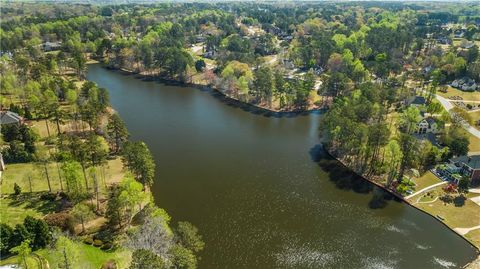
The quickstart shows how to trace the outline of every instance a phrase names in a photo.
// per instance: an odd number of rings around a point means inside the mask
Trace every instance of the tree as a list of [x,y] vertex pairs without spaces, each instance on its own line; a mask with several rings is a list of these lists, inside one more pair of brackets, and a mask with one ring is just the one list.
[[254,79],[253,83],[254,87],[254,92],[263,100],[267,101],[270,107],[271,105],[273,89],[273,75],[271,69],[268,67],[261,67],[257,69],[256,69],[254,73]]
[[193,269],[197,268],[197,260],[195,256],[192,251],[186,248],[179,245],[176,245],[171,248],[170,252],[172,256],[173,256],[172,261],[176,268],[183,269]]
[[21,194],[22,189],[21,188],[15,181],[14,186],[14,195],[19,196],[17,195]]
[[206,66],[206,64],[204,60],[202,59],[198,60],[195,63],[195,67],[197,71],[198,72],[202,72]]
[[143,249],[138,249],[133,252],[132,257],[132,261],[130,265],[129,269],[146,269],[144,268],[153,269],[163,269],[167,268],[163,259],[151,251]]
[[75,205],[71,212],[72,216],[81,223],[82,227],[82,233],[85,233],[85,222],[90,220],[94,218],[94,214],[92,211],[91,207],[83,203],[77,203],[79,204]]
[[464,194],[468,193],[470,184],[470,180],[468,176],[464,176],[459,180],[458,187],[458,191],[463,194]]
[[25,227],[24,224],[16,224],[11,238],[11,247],[20,245],[23,241],[27,240],[31,241],[33,238],[33,237]]
[[151,186],[153,182],[155,170],[155,164],[152,156],[148,148],[144,142],[127,142],[124,146],[122,153],[122,160],[125,166],[132,172],[136,179],[142,183],[145,191],[147,186]]
[[27,257],[30,255],[31,251],[30,244],[30,240],[26,239],[28,240],[24,240],[20,245],[13,248],[11,250],[12,253],[16,253],[18,256],[19,260],[19,264],[21,264],[23,265],[25,269],[28,269]]
[[107,127],[108,140],[114,153],[118,153],[125,142],[127,142],[129,135],[128,131],[123,121],[119,116],[118,114],[112,114],[109,119],[109,121]]
[[127,247],[133,250],[143,249],[148,250],[154,253],[163,259],[167,259],[169,255],[169,251],[172,245],[172,233],[164,219],[161,217],[153,217],[151,218],[147,218],[144,224],[137,228],[129,237],[126,243]]
[[51,182],[50,181],[50,177],[48,169],[48,165],[50,162],[50,156],[47,150],[41,150],[43,151],[38,151],[36,154],[36,158],[38,163],[43,169],[44,176],[46,177],[48,185],[49,191],[50,192],[52,192]]
[[198,230],[195,226],[188,222],[179,222],[176,231],[175,231],[178,238],[179,243],[185,247],[186,248],[194,252],[197,252],[202,251],[205,245],[202,239],[201,235],[198,234]]
[[127,212],[127,225],[129,225],[133,216],[137,211],[135,209],[138,205],[138,212],[142,209],[142,204],[148,201],[150,196],[143,192],[143,188],[141,184],[136,181],[132,177],[127,175],[120,184],[120,188],[119,199],[122,205],[126,208],[125,212]]
[[14,231],[12,227],[7,224],[3,223],[0,223],[0,255],[7,255],[12,247],[12,239],[13,233]]
[[61,258],[58,262],[58,265],[60,268],[71,269],[77,268],[78,258],[79,258],[78,247],[68,238],[64,236],[60,236],[56,241],[55,248],[57,252]]
[[61,169],[62,171],[66,182],[67,188],[67,192],[72,199],[74,200],[78,200],[83,194],[84,193],[80,183],[81,179],[81,166],[78,162],[72,161],[68,161],[63,163],[62,162]]
[[104,138],[100,136],[94,134],[90,134],[87,139],[86,144],[86,150],[90,160],[89,161],[89,165],[92,166],[97,166],[101,165],[106,162],[106,160],[108,153],[108,147],[106,142]]
[[37,219],[30,216],[26,216],[24,220],[24,226],[27,231],[31,236],[30,238],[32,248],[35,249],[43,248],[49,244],[52,238],[50,232],[49,226],[45,221],[41,219]]

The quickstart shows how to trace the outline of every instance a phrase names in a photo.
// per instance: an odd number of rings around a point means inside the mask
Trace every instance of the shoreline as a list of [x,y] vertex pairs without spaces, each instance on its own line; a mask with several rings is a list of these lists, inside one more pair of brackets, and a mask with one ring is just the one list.
[[417,207],[404,198],[403,196],[384,186],[372,180],[371,180],[356,172],[347,165],[341,160],[329,152],[323,144],[322,145],[323,150],[332,158],[336,160],[343,166],[354,174],[366,181],[378,187],[382,190],[393,196],[403,202],[415,209],[429,216],[446,227],[448,229],[456,234],[470,245],[476,250],[478,256],[473,260],[462,267],[463,268],[467,268],[472,265],[476,262],[480,262],[480,246],[475,245],[474,243],[469,240],[463,235],[459,233],[442,221],[432,214]]
[[137,79],[148,81],[155,81],[163,83],[167,85],[181,86],[185,87],[189,87],[201,90],[210,90],[221,95],[232,103],[236,104],[240,107],[245,107],[247,106],[271,115],[283,116],[284,115],[290,115],[294,114],[297,115],[313,113],[321,113],[327,109],[324,107],[317,107],[304,109],[300,108],[281,110],[270,108],[249,102],[242,101],[239,99],[222,91],[219,89],[210,85],[194,83],[183,82],[178,80],[152,75],[147,75],[143,74],[130,70],[120,68],[109,67],[105,66],[103,62],[96,60],[92,60],[87,64],[100,64],[104,68],[111,71],[116,72],[122,73],[126,75],[133,75]]
[[[113,68],[106,67],[103,63],[96,61],[88,64],[100,64],[102,68],[125,75],[131,76],[144,81],[154,81],[170,85],[188,87],[194,88],[203,91],[209,91],[212,93],[216,94],[215,98],[222,98],[221,102],[226,102],[253,113],[258,112],[262,113],[256,113],[266,116],[290,116],[306,115],[312,113],[323,113],[327,108],[306,109],[284,110],[279,111],[251,103],[245,102],[227,94],[216,88],[202,84],[181,82],[181,81],[159,77],[151,75],[143,75],[139,73],[123,69]],[[399,202],[405,202],[406,204],[419,211],[426,214],[437,221],[456,234],[475,249],[477,256],[476,258],[460,268],[467,268],[475,263],[480,261],[480,246],[476,245],[472,242],[432,214],[415,206],[398,193],[386,187],[379,183],[367,178],[356,172],[341,160],[330,153],[322,143],[322,150],[326,153],[333,159],[337,161],[344,167],[363,180],[370,183],[392,196]]]

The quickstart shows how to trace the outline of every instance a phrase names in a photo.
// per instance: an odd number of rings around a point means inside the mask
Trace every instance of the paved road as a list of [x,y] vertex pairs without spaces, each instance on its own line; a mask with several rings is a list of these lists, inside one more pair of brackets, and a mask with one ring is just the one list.
[[[450,102],[450,100],[445,98],[441,96],[436,94],[435,96],[436,98],[448,112],[449,111],[455,106]],[[467,124],[463,126],[466,130],[474,136],[478,138],[480,138],[480,130],[477,129],[470,125]],[[460,100],[456,100],[454,101],[458,101]],[[464,102],[463,100],[460,101]]]
[[449,183],[445,181],[443,182],[437,183],[429,186],[418,191],[410,195],[404,197],[405,199],[409,199],[421,193],[430,189],[432,189],[438,186]]

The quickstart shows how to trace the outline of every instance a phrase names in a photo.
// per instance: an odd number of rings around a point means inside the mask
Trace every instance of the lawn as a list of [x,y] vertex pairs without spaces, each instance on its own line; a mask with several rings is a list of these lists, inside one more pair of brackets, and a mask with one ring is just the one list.
[[454,88],[449,86],[446,93],[445,93],[438,91],[437,94],[441,96],[446,98],[450,98],[453,96],[459,96],[463,98],[463,100],[476,101],[480,101],[480,94],[477,92],[465,92]]
[[480,109],[479,111],[468,113],[468,114],[470,117],[471,121],[471,125],[478,129],[480,129],[480,126],[475,126],[474,124],[479,121],[480,121]]
[[477,246],[480,246],[480,229],[476,229],[476,230],[471,231],[465,235],[466,238],[472,242]]
[[[13,192],[14,183],[17,183],[21,188],[23,192],[30,192],[29,176],[31,178],[32,192],[37,192],[48,191],[48,184],[43,167],[32,163],[22,163],[20,164],[6,164],[6,168],[2,176],[1,194],[12,194]],[[109,160],[104,170],[102,168],[98,168],[97,173],[100,179],[102,180],[104,174],[105,176],[106,185],[120,181],[124,174],[123,167],[120,157],[113,160]],[[52,191],[60,191],[61,189],[59,177],[59,166],[55,163],[50,163],[47,167],[48,172],[52,189]],[[100,184],[100,190],[105,192],[105,184]],[[89,177],[89,186],[93,186],[93,179]],[[62,180],[62,184],[66,185]]]
[[27,216],[31,216],[39,218],[43,217],[44,215],[54,211],[55,209],[55,203],[40,199],[41,193],[23,194],[17,196],[12,195],[3,197],[0,200],[0,222],[8,224],[12,227],[19,223],[23,223],[24,218]]
[[438,183],[442,182],[439,178],[429,171],[428,171],[422,175],[422,176],[418,178],[414,178],[413,181],[414,181],[416,185],[415,189],[418,191],[424,188],[432,185]]
[[[74,242],[78,253],[77,261],[81,264],[81,268],[100,268],[106,262],[113,259],[117,264],[117,268],[127,268],[130,261],[130,253],[126,250],[104,251],[96,247],[79,242]],[[50,268],[57,268],[62,259],[61,253],[59,253],[50,249],[42,249],[34,252],[28,259],[29,267],[30,268],[39,268],[37,265],[39,259],[34,257],[36,256],[48,262]],[[17,264],[18,259],[15,255],[6,259],[0,261],[0,265]]]
[[[480,225],[480,219],[473,216],[478,216],[478,212],[480,212],[480,206],[471,201],[467,198],[463,206],[457,206],[453,203],[445,204],[442,200],[437,200],[433,203],[419,204],[414,205],[419,208],[428,212],[434,216],[438,215],[442,217],[447,225],[452,228],[466,228],[475,226]],[[442,193],[441,186],[434,189],[438,193]]]
[[471,135],[473,134],[468,133],[470,143],[469,147],[469,151],[472,152],[480,152],[480,138],[476,138],[478,137]]

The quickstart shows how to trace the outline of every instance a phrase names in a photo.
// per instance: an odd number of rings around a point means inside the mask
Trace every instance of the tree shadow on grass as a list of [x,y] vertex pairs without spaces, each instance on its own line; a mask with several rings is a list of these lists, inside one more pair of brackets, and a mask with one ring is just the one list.
[[329,180],[339,189],[347,191],[352,191],[361,194],[371,194],[372,198],[368,204],[369,208],[375,209],[384,208],[390,200],[401,201],[401,200],[355,173],[350,169],[335,159],[324,150],[323,146],[318,144],[311,148],[309,152],[312,161],[318,164],[322,170],[328,173]]
[[45,215],[52,212],[56,212],[60,206],[56,200],[49,200],[41,197],[48,192],[34,192],[32,193],[24,193],[17,195],[10,195],[9,197],[11,200],[8,205],[11,207],[21,207],[27,209],[33,209]]

